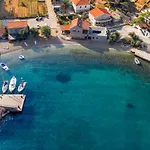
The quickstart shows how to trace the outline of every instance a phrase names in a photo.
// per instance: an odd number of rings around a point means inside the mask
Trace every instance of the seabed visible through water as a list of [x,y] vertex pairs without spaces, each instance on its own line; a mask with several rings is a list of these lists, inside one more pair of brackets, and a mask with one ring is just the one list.
[[0,148],[6,150],[27,150],[25,149],[34,150],[106,150],[146,150],[150,149],[150,102],[149,98],[150,88],[149,68],[149,64],[142,61],[143,66],[140,68],[134,64],[133,56],[129,54],[125,55],[112,53],[103,53],[96,55],[74,50],[68,53],[68,50],[60,51],[62,52],[48,50],[35,52],[27,51],[23,52],[27,60],[23,61],[16,60],[16,55],[22,53],[22,52],[17,52],[12,56],[9,54],[1,59],[6,62],[16,77],[24,77],[28,84],[24,92],[27,94],[23,112],[18,115],[10,115],[0,122]]

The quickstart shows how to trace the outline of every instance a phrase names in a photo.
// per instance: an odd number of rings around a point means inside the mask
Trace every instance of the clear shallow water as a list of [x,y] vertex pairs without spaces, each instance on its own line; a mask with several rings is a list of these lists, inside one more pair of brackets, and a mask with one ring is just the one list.
[[[11,72],[15,74],[18,79],[22,77],[28,82],[26,89],[24,92],[27,96],[23,113],[15,115],[10,115],[0,122],[0,149],[7,150],[70,150],[150,150],[150,101],[149,97],[150,91],[150,82],[144,79],[139,75],[123,68],[118,68],[103,64],[98,64],[88,61],[83,63],[72,57],[66,56],[59,56],[52,57],[45,56],[34,59],[32,59],[13,65],[9,65]],[[56,77],[60,72],[70,76],[71,80],[67,83],[62,83],[56,80]],[[128,108],[126,104],[133,104],[133,108]],[[10,76],[5,74],[5,77],[10,78]]]

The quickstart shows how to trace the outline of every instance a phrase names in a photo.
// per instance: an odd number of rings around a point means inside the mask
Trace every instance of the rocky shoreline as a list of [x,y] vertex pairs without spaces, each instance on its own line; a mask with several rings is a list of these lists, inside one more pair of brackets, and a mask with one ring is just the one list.
[[8,114],[11,112],[9,111],[5,108],[4,107],[0,107],[0,120]]

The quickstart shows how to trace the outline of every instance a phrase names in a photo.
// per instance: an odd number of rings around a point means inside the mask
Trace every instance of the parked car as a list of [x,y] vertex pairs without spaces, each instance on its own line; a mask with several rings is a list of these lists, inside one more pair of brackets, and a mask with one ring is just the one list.
[[39,17],[39,20],[42,21],[43,19],[43,17]]
[[36,17],[36,21],[42,21],[43,19],[43,17]]
[[38,24],[36,25],[37,29],[40,29],[40,25]]
[[36,17],[36,21],[39,21],[39,19],[40,18]]

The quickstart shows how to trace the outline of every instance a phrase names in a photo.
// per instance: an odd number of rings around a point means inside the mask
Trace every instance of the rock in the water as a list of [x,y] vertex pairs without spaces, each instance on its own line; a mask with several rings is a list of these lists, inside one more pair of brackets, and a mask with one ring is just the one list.
[[5,108],[1,107],[0,108],[0,118],[1,120],[3,116],[4,117],[7,112],[7,110]]
[[63,91],[60,91],[60,94],[63,94]]
[[134,105],[130,103],[128,103],[127,106],[127,108],[134,108]]
[[62,73],[59,73],[56,77],[57,81],[58,81],[62,83],[68,83],[71,79],[70,75]]

